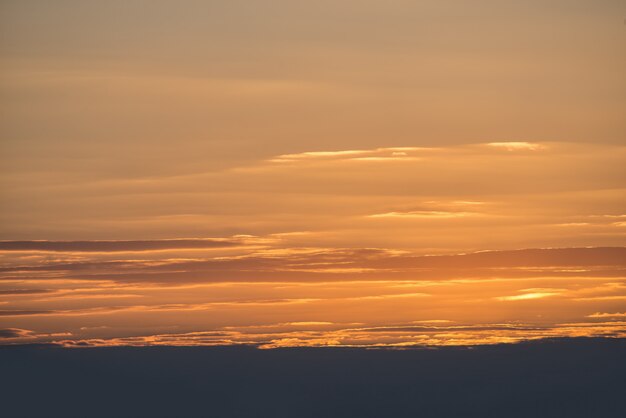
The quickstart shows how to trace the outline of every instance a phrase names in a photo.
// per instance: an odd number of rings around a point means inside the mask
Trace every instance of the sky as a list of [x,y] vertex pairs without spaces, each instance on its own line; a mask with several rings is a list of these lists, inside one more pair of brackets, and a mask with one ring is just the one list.
[[298,345],[461,345],[580,335],[624,336],[626,308],[624,249],[626,245],[626,71],[624,2],[612,0],[490,1],[258,1],[67,1],[3,0],[0,11],[0,343],[53,342],[66,345],[187,344],[255,344],[267,348]]

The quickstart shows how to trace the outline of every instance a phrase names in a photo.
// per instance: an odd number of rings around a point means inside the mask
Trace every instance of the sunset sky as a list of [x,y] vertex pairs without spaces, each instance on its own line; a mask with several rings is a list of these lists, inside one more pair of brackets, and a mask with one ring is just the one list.
[[264,348],[300,346],[421,346],[493,344],[551,337],[591,336],[626,337],[626,5],[618,0],[339,1],[233,0],[220,2],[195,0],[57,1],[7,0],[0,3],[0,344],[51,342],[63,345],[209,345],[252,344]]

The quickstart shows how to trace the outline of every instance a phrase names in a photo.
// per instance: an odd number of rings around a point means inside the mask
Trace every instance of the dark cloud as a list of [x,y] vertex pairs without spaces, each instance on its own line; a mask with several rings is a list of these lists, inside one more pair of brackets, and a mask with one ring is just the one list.
[[48,293],[52,292],[52,290],[46,289],[9,289],[7,290],[0,290],[0,295],[22,295],[37,294]]
[[14,328],[6,328],[4,329],[0,329],[0,338],[6,338],[4,339],[22,337],[29,334],[31,332],[30,331],[22,329]]
[[0,251],[40,251],[63,252],[113,252],[136,251],[166,250],[171,249],[200,249],[209,248],[228,247],[237,245],[242,243],[236,241],[217,239],[174,239],[170,240],[146,240],[124,241],[111,240],[109,241],[0,241]]
[[54,312],[55,311],[45,310],[0,310],[0,316],[23,316],[27,315],[46,314]]

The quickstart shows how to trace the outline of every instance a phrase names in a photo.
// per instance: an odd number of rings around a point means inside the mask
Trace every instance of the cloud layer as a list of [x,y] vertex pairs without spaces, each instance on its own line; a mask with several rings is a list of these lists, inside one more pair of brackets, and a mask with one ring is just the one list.
[[256,244],[237,246],[232,254],[215,254],[215,248],[189,248],[182,239],[178,248],[120,252],[59,251],[55,248],[0,251],[7,263],[0,270],[0,321],[3,343],[55,342],[66,346],[105,345],[203,345],[250,344],[265,348],[292,346],[346,346],[397,347],[487,344],[563,336],[589,336],[622,337],[626,331],[621,314],[626,298],[626,251],[625,247],[537,249],[426,256],[385,249],[307,248],[282,247],[283,242],[275,237],[247,237]]

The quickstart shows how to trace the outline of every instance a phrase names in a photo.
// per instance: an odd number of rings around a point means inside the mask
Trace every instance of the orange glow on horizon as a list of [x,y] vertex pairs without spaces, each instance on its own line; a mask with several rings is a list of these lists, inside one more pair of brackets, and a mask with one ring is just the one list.
[[[491,344],[560,337],[625,337],[626,329],[622,312],[626,295],[624,276],[626,248],[555,249],[481,252],[457,255],[418,256],[403,252],[369,249],[358,250],[338,249],[277,251],[277,241],[267,240],[267,250],[253,250],[241,245],[239,255],[215,256],[213,248],[202,253],[194,248],[192,259],[184,255],[190,251],[183,247],[175,257],[161,251],[115,253],[114,261],[101,253],[49,252],[26,250],[5,250],[2,255],[11,262],[4,268],[0,293],[4,303],[0,307],[0,328],[5,328],[4,344],[47,342],[69,346],[148,345],[217,345],[246,344],[266,348],[303,346],[402,347]],[[34,253],[47,257],[55,253],[53,262],[45,258],[36,264],[31,258]],[[59,249],[73,246],[61,242]]]

